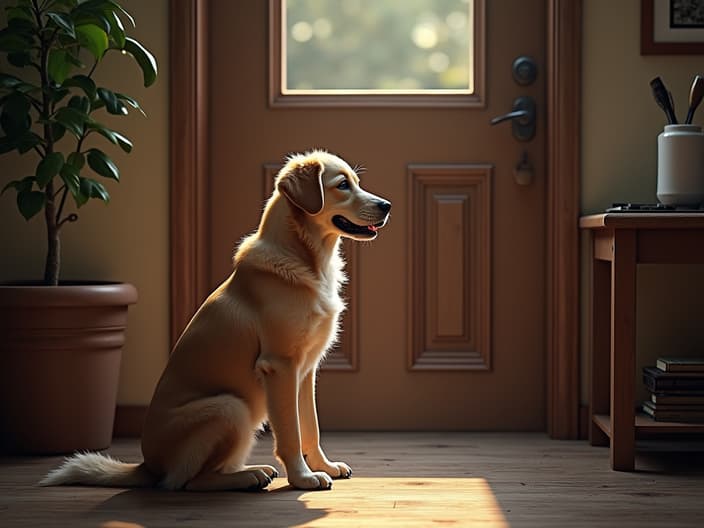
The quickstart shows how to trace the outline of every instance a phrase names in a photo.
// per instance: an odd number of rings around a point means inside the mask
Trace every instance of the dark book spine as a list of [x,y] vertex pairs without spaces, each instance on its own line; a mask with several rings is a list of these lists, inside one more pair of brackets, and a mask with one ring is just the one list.
[[650,391],[655,392],[665,391],[669,389],[680,390],[685,389],[700,390],[704,390],[704,378],[670,377],[672,378],[656,378],[644,373],[643,380],[646,386]]

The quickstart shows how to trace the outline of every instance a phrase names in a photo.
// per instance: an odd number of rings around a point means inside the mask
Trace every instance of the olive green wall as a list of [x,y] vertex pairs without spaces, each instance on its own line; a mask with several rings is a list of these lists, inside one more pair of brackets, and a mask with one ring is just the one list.
[[[149,118],[135,112],[124,118],[107,117],[103,120],[132,139],[135,149],[128,155],[104,141],[104,150],[112,156],[121,171],[121,183],[106,182],[112,200],[108,205],[93,200],[78,211],[80,219],[77,223],[66,225],[62,235],[63,253],[62,278],[124,281],[133,283],[139,291],[139,303],[130,308],[127,339],[123,357],[118,402],[122,404],[147,404],[168,356],[168,277],[168,236],[168,0],[122,0],[121,4],[136,18],[137,27],[129,32],[155,54],[159,64],[159,79],[149,90],[144,88],[140,70],[129,57],[110,52],[95,74],[97,83],[131,95],[139,100]],[[45,230],[41,214],[27,222],[17,213],[14,190],[0,197],[0,280],[42,278],[45,253]],[[32,173],[36,162],[34,155],[20,157],[13,154],[0,157],[0,184]],[[3,14],[8,1],[0,0],[0,10]]]
[[[656,202],[656,139],[665,123],[664,115],[653,99],[648,81],[660,75],[673,95],[678,115],[682,120],[686,111],[689,88],[693,75],[704,72],[703,56],[640,56],[640,0],[584,0],[582,95],[582,212],[587,213],[599,212],[614,202]],[[638,360],[637,387],[641,388],[640,369],[644,364],[653,364],[658,355],[704,355],[704,270],[689,266],[640,266],[638,271],[637,338]],[[586,381],[589,344],[587,291],[590,247],[587,239],[583,239],[582,280],[583,303],[582,347],[583,351],[582,400],[587,401]],[[695,123],[704,123],[704,107],[695,118]]]

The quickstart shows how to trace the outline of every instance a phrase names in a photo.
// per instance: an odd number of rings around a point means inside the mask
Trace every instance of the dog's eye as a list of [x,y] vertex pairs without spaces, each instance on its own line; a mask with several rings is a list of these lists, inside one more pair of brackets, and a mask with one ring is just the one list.
[[342,190],[347,190],[350,188],[349,183],[347,180],[344,180],[337,185],[337,189]]

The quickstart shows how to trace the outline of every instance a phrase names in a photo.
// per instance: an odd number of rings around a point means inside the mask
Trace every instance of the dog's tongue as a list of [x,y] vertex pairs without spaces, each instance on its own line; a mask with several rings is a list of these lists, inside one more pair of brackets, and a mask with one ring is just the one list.
[[367,227],[370,231],[375,232],[379,231],[378,230],[378,228],[376,226],[372,225],[368,225]]

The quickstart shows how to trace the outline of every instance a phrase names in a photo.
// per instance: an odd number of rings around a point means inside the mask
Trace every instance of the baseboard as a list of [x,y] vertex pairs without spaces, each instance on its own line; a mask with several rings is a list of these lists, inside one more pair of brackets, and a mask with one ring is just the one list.
[[118,405],[116,408],[113,433],[113,437],[118,438],[137,438],[141,437],[142,429],[147,409],[147,406],[134,406]]

